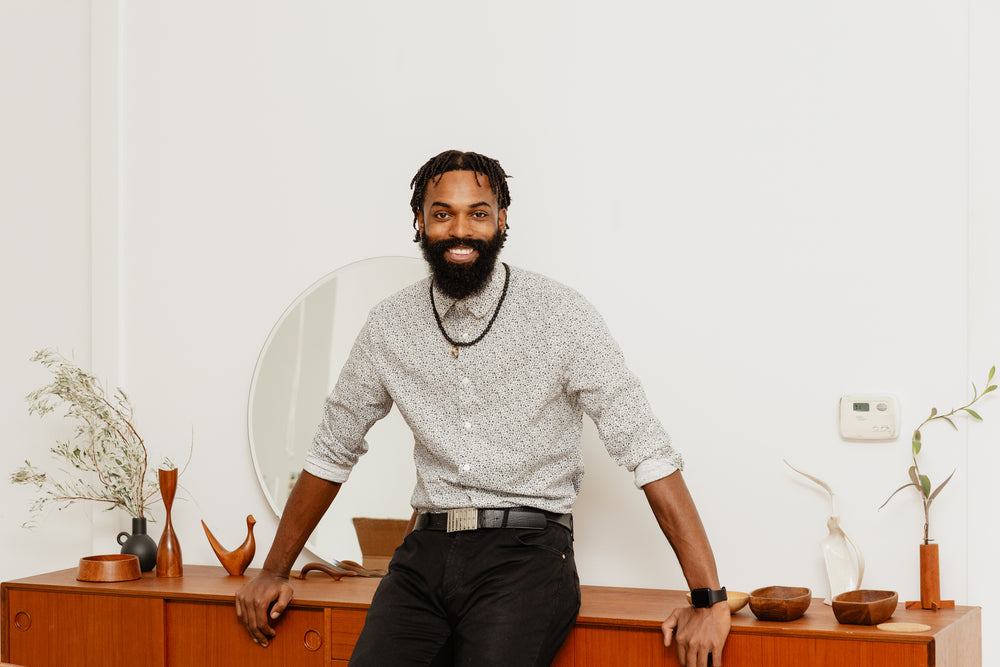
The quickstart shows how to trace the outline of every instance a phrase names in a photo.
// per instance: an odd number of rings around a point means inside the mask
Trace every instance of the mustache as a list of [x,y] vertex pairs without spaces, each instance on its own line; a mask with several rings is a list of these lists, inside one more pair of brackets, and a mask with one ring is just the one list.
[[466,238],[452,238],[427,243],[427,249],[432,252],[437,254],[441,254],[455,247],[469,247],[481,254],[490,247],[490,242],[478,239]]

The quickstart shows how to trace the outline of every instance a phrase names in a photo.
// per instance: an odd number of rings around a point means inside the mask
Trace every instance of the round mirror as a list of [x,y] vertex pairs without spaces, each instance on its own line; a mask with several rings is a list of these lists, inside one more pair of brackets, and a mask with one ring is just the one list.
[[[251,453],[260,484],[273,510],[280,516],[289,493],[303,467],[305,457],[321,419],[324,401],[331,391],[370,309],[378,302],[428,274],[424,260],[401,257],[381,257],[359,261],[336,270],[310,286],[291,303],[270,332],[258,360],[251,384],[248,409],[248,430]],[[324,560],[363,560],[351,519],[355,517],[397,518],[409,519],[411,512],[409,501],[415,482],[412,435],[396,408],[373,427],[367,436],[371,450],[362,458],[305,546]]]

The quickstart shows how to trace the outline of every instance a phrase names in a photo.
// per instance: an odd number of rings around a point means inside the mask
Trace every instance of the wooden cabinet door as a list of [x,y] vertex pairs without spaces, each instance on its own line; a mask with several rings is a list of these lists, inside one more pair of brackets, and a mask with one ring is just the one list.
[[256,645],[236,618],[234,605],[225,603],[173,601],[167,600],[165,613],[168,633],[166,640],[166,665],[172,667],[249,665],[264,667],[287,665],[324,667],[329,664],[331,651],[324,627],[324,609],[287,608],[275,626],[277,633],[266,649]]
[[574,628],[567,640],[573,642],[573,658],[575,667],[604,667],[610,665],[646,666],[651,665],[677,667],[676,650],[672,647],[668,648],[664,646],[662,633],[658,630],[646,629],[631,629],[600,627],[578,627]]
[[14,664],[40,667],[164,667],[164,623],[163,600],[153,598],[119,597],[111,595],[42,592],[36,591],[8,590],[8,622],[9,660]]
[[332,609],[331,614],[331,657],[335,660],[346,662],[350,659],[351,654],[363,628],[367,610],[359,609],[350,610],[342,609]]
[[935,664],[929,653],[930,647],[925,644],[909,644],[841,639],[824,639],[804,637],[760,637],[760,662],[754,664],[783,666],[814,665],[821,667],[929,667]]
[[[927,667],[934,664],[926,645],[839,639],[828,640],[805,637],[776,637],[733,633],[729,635],[724,654],[724,664],[739,667],[799,667],[806,665],[817,667]],[[573,641],[573,660],[553,663],[578,667],[603,667],[607,665],[627,665],[634,667],[679,665],[674,647],[664,648],[661,633],[646,630],[616,628],[576,627],[567,642]]]

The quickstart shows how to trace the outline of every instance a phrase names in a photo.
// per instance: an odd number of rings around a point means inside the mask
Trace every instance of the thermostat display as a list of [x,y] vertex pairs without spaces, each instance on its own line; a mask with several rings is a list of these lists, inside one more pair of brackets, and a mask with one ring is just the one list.
[[896,397],[886,395],[852,395],[842,397],[840,401],[840,430],[842,438],[861,440],[892,440],[898,436],[898,411]]

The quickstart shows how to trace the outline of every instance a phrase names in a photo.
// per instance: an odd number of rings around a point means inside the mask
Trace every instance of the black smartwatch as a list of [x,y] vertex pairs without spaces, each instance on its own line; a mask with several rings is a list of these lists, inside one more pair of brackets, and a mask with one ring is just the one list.
[[719,602],[726,601],[728,598],[725,587],[715,590],[707,588],[691,589],[691,601],[694,608],[705,608],[710,607]]

